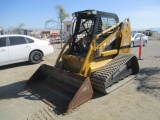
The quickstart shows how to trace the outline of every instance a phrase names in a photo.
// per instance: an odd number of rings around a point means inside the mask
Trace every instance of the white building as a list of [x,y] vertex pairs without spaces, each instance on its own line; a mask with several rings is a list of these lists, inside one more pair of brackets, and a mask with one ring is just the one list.
[[65,42],[66,42],[71,34],[72,34],[72,21],[65,21],[63,22],[64,26],[63,32],[64,36],[63,35],[64,39],[63,37],[64,41]]

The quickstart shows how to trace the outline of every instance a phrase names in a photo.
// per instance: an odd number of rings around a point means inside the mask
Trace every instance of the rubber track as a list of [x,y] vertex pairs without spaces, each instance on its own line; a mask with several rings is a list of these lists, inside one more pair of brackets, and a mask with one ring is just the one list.
[[91,82],[93,86],[93,88],[97,90],[106,94],[106,90],[105,92],[106,87],[105,84],[112,75],[117,71],[131,59],[134,55],[132,54],[120,54],[118,55],[110,62],[99,70],[98,70],[93,73],[92,74],[91,78]]

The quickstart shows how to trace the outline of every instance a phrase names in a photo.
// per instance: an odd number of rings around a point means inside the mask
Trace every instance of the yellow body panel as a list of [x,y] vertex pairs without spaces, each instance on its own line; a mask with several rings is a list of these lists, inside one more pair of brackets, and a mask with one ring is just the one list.
[[93,72],[99,69],[111,61],[113,59],[106,59],[102,60],[103,59],[99,60],[96,60],[92,62],[91,61],[90,67],[90,71]]
[[[124,23],[124,27],[121,31],[122,35],[122,39],[120,47],[121,45],[121,47],[126,46],[130,46],[131,44],[131,29],[130,24],[128,21],[125,25]],[[126,47],[122,48],[119,50],[119,54],[122,53],[131,53],[131,49],[129,48],[124,48]]]
[[111,55],[118,54],[118,50],[112,50],[108,51],[102,52],[102,56],[107,56]]

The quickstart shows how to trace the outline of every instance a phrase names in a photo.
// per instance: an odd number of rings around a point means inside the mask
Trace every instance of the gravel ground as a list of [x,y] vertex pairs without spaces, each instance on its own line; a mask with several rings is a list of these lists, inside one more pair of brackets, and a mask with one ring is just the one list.
[[[54,109],[50,107],[37,98],[26,91],[25,83],[31,76],[35,71],[41,64],[45,64],[54,65],[56,58],[60,51],[60,44],[54,44],[55,52],[51,55],[44,58],[44,61],[39,64],[31,65],[27,62],[21,63],[5,66],[0,67],[0,112],[0,120],[24,120],[28,119],[43,120],[45,119],[56,120],[104,120],[108,119],[115,120],[123,120],[125,119],[140,120],[144,119],[149,120],[160,120],[160,113],[159,115],[160,107],[160,51],[160,40],[156,38],[151,38],[147,46],[142,48],[143,54],[142,56],[143,60],[139,60],[140,70],[138,77],[123,86],[110,94],[105,96],[99,93],[95,93],[93,99],[92,99],[75,109],[72,113],[65,115],[60,114]],[[138,47],[134,47],[131,52],[138,56]]]

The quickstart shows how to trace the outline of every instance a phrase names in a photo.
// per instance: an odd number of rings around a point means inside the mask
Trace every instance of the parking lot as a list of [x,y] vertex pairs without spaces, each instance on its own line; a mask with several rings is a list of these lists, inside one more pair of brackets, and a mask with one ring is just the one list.
[[[160,49],[160,39],[151,37],[149,40],[147,46],[142,48],[142,56],[143,60],[139,60],[140,69],[140,73],[136,78],[115,91],[107,95],[103,95],[99,93],[94,94],[94,98],[90,100],[74,110],[73,112],[67,115],[63,115],[59,113],[56,109],[50,107],[34,96],[27,92],[25,85],[26,82],[33,74],[41,64],[46,64],[54,66],[57,57],[61,49],[61,45],[59,43],[53,44],[54,49],[54,53],[44,58],[40,64],[35,64],[31,65],[27,62],[9,65],[0,67],[0,120],[17,120],[36,119],[41,120],[45,119],[66,120],[107,120],[105,119],[112,120],[122,120],[126,119],[139,120],[160,120],[160,113],[159,115],[160,108]],[[138,47],[132,48],[132,53],[138,56]]]

